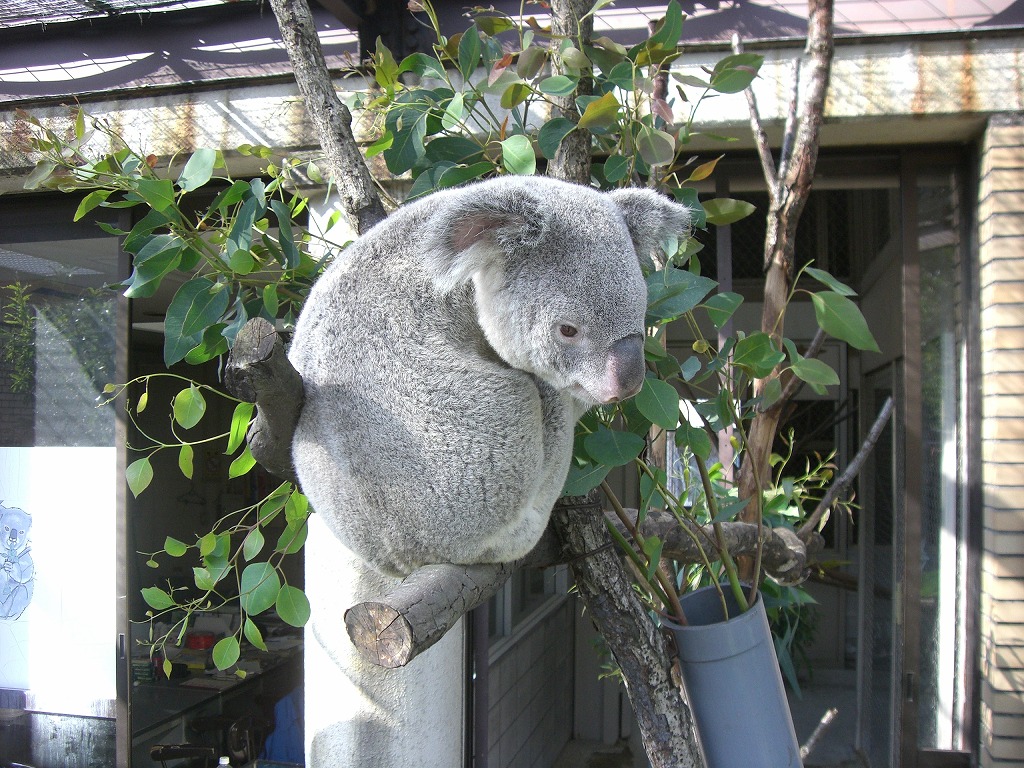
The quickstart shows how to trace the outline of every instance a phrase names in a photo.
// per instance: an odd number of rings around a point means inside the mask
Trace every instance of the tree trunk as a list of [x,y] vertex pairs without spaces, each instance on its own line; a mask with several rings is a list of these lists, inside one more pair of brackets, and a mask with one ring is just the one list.
[[307,0],[270,0],[298,87],[305,101],[306,109],[326,158],[328,171],[337,188],[343,204],[343,209],[350,218],[357,233],[362,233],[386,217],[386,213],[372,178],[366,166],[352,133],[352,115],[337,96],[322,50]]
[[[752,129],[756,138],[770,197],[764,258],[766,270],[762,330],[778,340],[783,334],[785,305],[792,286],[796,231],[800,216],[810,193],[817,157],[833,54],[833,0],[808,0],[808,36],[803,56],[796,64],[793,95],[777,166],[773,161],[767,147],[755,102],[750,99]],[[763,490],[771,477],[770,456],[782,413],[782,403],[755,415],[749,429],[747,451],[739,473],[739,498],[753,498]],[[739,563],[741,579],[757,581],[759,566],[752,558],[742,558]],[[760,524],[760,504],[750,504],[739,514],[742,520]],[[771,378],[757,381],[754,394],[760,394]]]

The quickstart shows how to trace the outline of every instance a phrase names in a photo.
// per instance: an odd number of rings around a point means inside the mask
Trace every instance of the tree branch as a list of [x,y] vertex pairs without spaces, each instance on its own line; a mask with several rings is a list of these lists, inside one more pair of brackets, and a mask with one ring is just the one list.
[[[766,180],[773,180],[777,178],[774,158],[771,151],[766,131],[762,122],[753,87],[748,87],[745,91],[748,106],[751,129]],[[734,53],[739,54],[743,49],[742,42],[737,32],[733,34],[732,41],[732,46]],[[774,196],[773,184],[769,181],[769,192]]]
[[361,234],[386,217],[386,213],[371,176],[360,153],[351,128],[352,118],[350,111],[339,99],[333,85],[308,3],[304,0],[269,0],[277,21],[296,81],[317,137],[326,156],[329,173],[337,187],[345,211],[351,219],[357,233]]
[[831,507],[840,493],[848,487],[859,473],[862,466],[879,439],[884,428],[890,417],[894,406],[890,396],[883,405],[865,440],[855,456],[844,472],[834,481],[812,514],[797,532],[798,536],[803,537],[814,530],[824,515]]
[[664,634],[658,631],[634,592],[631,580],[623,566],[620,553],[608,545],[609,539],[596,496],[556,507],[551,520],[568,551],[587,554],[574,560],[571,565],[579,594],[597,623],[620,669],[639,727],[645,750],[653,768],[695,768],[704,764],[694,734],[692,717],[679,682],[673,675],[670,652]]
[[246,322],[237,335],[226,366],[225,383],[228,391],[238,398],[256,404],[257,412],[247,436],[251,454],[264,468],[281,478],[295,482],[296,478],[291,456],[292,440],[304,399],[304,387],[301,377],[288,360],[280,337],[271,322],[258,317]]

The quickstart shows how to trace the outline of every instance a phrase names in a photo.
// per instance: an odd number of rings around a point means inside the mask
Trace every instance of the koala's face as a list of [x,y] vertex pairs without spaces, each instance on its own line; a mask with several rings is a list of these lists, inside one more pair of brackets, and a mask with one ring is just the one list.
[[495,350],[509,365],[532,373],[559,390],[567,391],[587,406],[613,402],[633,396],[641,387],[645,373],[643,352],[646,288],[634,247],[620,219],[609,209],[579,212],[585,223],[576,222],[571,229],[560,222],[552,225],[544,238],[527,252],[514,254],[506,271],[479,273],[474,278],[480,323]]
[[0,514],[0,548],[9,551],[19,551],[24,548],[27,543],[31,519],[28,514],[18,509],[1,509]]

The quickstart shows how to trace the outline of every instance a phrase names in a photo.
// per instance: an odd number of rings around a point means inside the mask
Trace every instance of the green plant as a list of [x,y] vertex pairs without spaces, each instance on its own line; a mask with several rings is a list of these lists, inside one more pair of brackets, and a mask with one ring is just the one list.
[[[588,44],[491,10],[478,11],[465,33],[444,37],[428,2],[421,7],[438,39],[431,53],[415,53],[400,62],[380,43],[373,60],[374,87],[351,98],[351,104],[375,117],[376,133],[364,154],[382,155],[391,174],[411,177],[410,198],[488,175],[537,173],[570,134],[583,134],[591,146],[593,183],[604,188],[641,184],[661,189],[691,206],[696,230],[732,223],[754,211],[748,203],[726,199],[700,200],[695,186],[713,173],[719,160],[687,156],[697,107],[706,99],[741,92],[755,79],[762,58],[752,54],[727,55],[701,77],[671,74],[688,115],[677,127],[668,95],[658,84],[677,52],[683,13],[674,0],[648,40],[628,48],[601,37]],[[748,601],[721,528],[750,504],[757,510],[758,525],[795,525],[803,516],[800,493],[814,484],[781,477],[759,479],[760,493],[740,499],[730,468],[716,462],[711,448],[725,433],[742,457],[752,416],[783,398],[783,378],[794,377],[819,391],[839,381],[827,364],[802,354],[780,331],[737,332],[719,347],[706,338],[704,328],[722,329],[743,300],[700,273],[698,237],[663,243],[667,264],[648,272],[648,377],[638,397],[622,405],[591,412],[581,420],[566,492],[577,496],[599,486],[613,468],[633,464],[641,485],[641,507],[631,516],[610,493],[626,534],[611,530],[634,566],[650,608],[684,621],[678,591],[703,581],[718,584],[724,578],[742,606]],[[104,229],[122,237],[135,265],[123,287],[128,297],[150,297],[170,272],[187,275],[168,307],[164,351],[165,365],[202,363],[224,354],[247,319],[260,316],[288,327],[323,264],[310,256],[311,235],[294,222],[307,203],[286,191],[285,181],[300,163],[252,145],[237,150],[269,161],[261,178],[232,180],[220,151],[202,148],[160,170],[155,158],[128,147],[110,126],[78,112],[64,136],[27,115],[41,159],[28,185],[87,191],[75,217],[97,207],[137,207],[146,212],[130,230]],[[242,634],[252,642],[249,619],[282,599],[298,601],[298,595],[278,580],[279,562],[292,545],[261,560],[259,543],[265,519],[284,510],[290,524],[301,525],[309,511],[301,494],[287,483],[256,504],[238,511],[192,543],[168,539],[162,552],[172,558],[196,551],[195,590],[148,588],[144,595],[154,613],[183,609],[186,618],[176,628],[180,642],[192,612],[222,605],[221,584],[231,573],[242,597]],[[798,274],[816,282],[817,289],[793,288],[810,296],[821,329],[861,350],[875,345],[847,286],[809,265]],[[202,419],[208,387],[186,380],[170,408],[177,442],[132,447],[146,454],[130,463],[128,484],[141,494],[153,475],[149,457],[157,450],[178,450],[180,471],[188,477],[195,443],[177,435]],[[697,563],[663,567],[661,540],[639,533],[644,517],[655,507],[669,510],[703,553]],[[242,441],[253,411],[238,403],[230,427],[218,437],[235,456],[228,474],[251,471],[253,461]],[[678,476],[648,456],[649,445],[669,436],[681,458]],[[681,360],[665,349],[666,328],[675,322],[692,334],[691,354]],[[575,98],[576,122],[550,113],[557,100],[573,93],[583,78],[592,80],[592,92]],[[237,636],[216,654],[217,666],[231,666],[239,648]],[[94,131],[113,149],[96,159],[85,149]],[[200,190],[215,190],[211,203],[198,203]],[[136,413],[145,408],[146,390],[135,404]],[[757,566],[751,590],[757,589],[761,573]],[[110,389],[111,396],[125,391],[127,384]],[[150,376],[131,383],[145,388]],[[824,469],[806,476],[825,478]]]
[[23,284],[18,282],[2,287],[8,294],[0,321],[0,346],[3,362],[10,364],[10,391],[17,394],[31,391],[34,385],[35,367],[35,348],[34,339],[35,315],[29,303],[29,289]]

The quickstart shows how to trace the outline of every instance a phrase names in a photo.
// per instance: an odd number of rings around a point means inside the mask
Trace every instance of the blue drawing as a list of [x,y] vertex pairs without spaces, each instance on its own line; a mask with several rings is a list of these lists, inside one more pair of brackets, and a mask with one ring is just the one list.
[[6,508],[0,501],[0,620],[7,619],[11,620],[18,619],[29,605],[33,594],[34,564],[30,553],[29,532],[31,525],[31,516],[19,508]]

